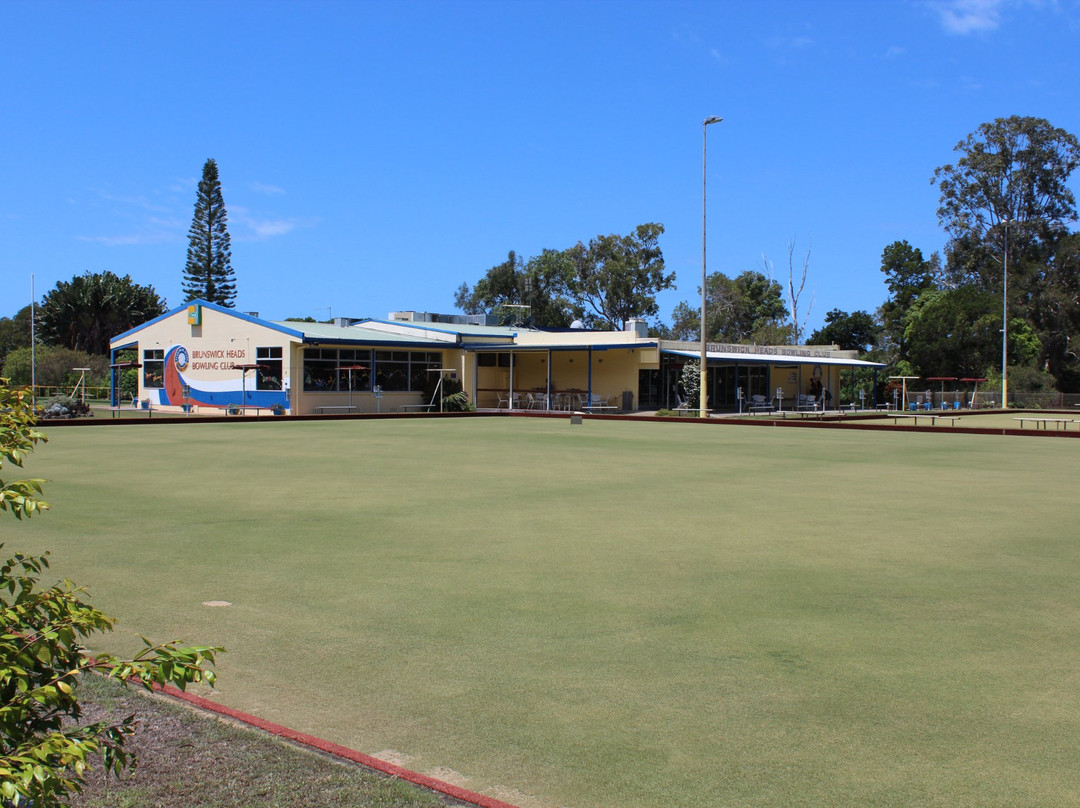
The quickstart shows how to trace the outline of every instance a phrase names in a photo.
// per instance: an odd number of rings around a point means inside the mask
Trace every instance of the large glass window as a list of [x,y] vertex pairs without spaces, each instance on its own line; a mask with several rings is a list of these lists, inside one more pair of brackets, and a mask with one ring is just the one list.
[[146,388],[162,388],[164,385],[164,349],[150,349],[143,351],[143,386]]
[[[304,356],[304,390],[318,392],[344,392],[350,389],[350,376],[353,391],[371,391],[372,380],[385,391],[422,391],[432,375],[429,371],[442,367],[442,352],[431,352],[396,350],[378,351],[363,349],[306,349]],[[265,364],[260,357],[259,364]]]
[[282,347],[256,347],[256,360],[259,367],[256,372],[256,390],[271,390],[278,391],[282,389]]
[[375,351],[375,357],[376,370],[375,374],[376,384],[386,391],[409,391],[409,351]]
[[305,353],[303,368],[304,376],[303,390],[307,391],[322,392],[332,392],[337,390],[338,358],[336,349],[307,349]]
[[410,358],[410,389],[414,391],[421,391],[426,389],[430,383],[437,382],[437,374],[431,373],[442,367],[442,358],[439,352],[429,352],[423,353],[413,352]]
[[371,352],[367,350],[339,350],[338,377],[338,388],[343,391],[371,391]]

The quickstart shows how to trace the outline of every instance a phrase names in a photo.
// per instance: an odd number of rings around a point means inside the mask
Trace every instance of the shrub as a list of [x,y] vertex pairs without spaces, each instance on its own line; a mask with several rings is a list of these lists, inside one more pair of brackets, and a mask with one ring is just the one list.
[[[109,655],[86,656],[84,638],[112,630],[114,620],[84,602],[84,591],[68,580],[45,587],[40,579],[49,566],[47,554],[30,556],[17,553],[0,563],[0,746],[0,801],[14,806],[30,804],[35,808],[61,808],[81,786],[84,771],[99,756],[106,771],[118,774],[135,763],[124,747],[125,739],[135,731],[134,719],[81,723],[78,687],[80,674],[90,671],[149,688],[170,683],[182,690],[192,683],[214,684],[215,674],[203,666],[213,663],[221,648],[204,646],[181,647],[174,642],[156,646],[144,639],[145,649],[132,660],[122,660]],[[45,436],[34,428],[34,416],[28,391],[10,389],[6,379],[0,379],[0,470],[5,461],[17,467]],[[44,481],[39,479],[0,481],[0,510],[9,511],[19,520],[49,508],[40,498]]]

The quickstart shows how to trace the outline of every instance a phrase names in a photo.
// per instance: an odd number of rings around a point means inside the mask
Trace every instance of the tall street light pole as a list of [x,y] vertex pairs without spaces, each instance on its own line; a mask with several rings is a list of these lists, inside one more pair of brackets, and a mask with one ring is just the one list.
[[1007,219],[1003,221],[1004,229],[1003,283],[1003,317],[1002,340],[1002,407],[1008,408],[1007,352],[1007,284],[1008,262],[1008,228],[1012,221]]
[[712,116],[705,119],[703,123],[703,183],[702,206],[702,278],[701,282],[700,365],[700,397],[699,401],[700,417],[708,417],[708,385],[706,335],[706,204],[707,127],[711,124],[722,122],[722,118],[718,116]]

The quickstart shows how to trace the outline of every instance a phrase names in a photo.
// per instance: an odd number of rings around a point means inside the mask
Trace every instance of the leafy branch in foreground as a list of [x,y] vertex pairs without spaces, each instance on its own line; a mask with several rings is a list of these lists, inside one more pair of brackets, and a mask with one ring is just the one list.
[[[215,673],[207,668],[224,649],[210,646],[181,647],[175,641],[156,646],[144,638],[145,649],[128,661],[110,655],[88,656],[83,642],[88,636],[111,631],[116,621],[83,601],[84,591],[67,580],[43,588],[40,579],[49,566],[47,554],[34,556],[15,553],[0,566],[0,803],[16,806],[31,803],[36,808],[65,807],[68,795],[81,789],[83,772],[99,756],[106,771],[116,774],[134,768],[135,760],[124,748],[125,739],[136,730],[133,716],[120,721],[80,724],[81,712],[77,692],[80,674],[91,671],[148,688],[169,683],[183,690],[192,683],[215,684]],[[5,459],[21,468],[24,458],[45,436],[34,429],[33,409],[25,392],[12,390],[0,379],[0,469]],[[20,518],[48,508],[37,496],[42,492],[43,480],[0,481],[0,508]]]
[[[48,440],[42,433],[34,429],[35,419],[29,390],[9,388],[7,380],[0,378],[0,471],[5,461],[22,468],[25,457],[34,450],[37,443]],[[8,481],[0,477],[0,510],[9,511],[18,519],[46,509],[48,505],[37,497],[43,490],[44,479],[31,479]]]

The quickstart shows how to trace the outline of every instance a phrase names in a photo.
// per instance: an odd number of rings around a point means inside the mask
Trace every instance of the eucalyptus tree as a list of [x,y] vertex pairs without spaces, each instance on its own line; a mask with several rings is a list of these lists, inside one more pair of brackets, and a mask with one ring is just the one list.
[[[1075,287],[1074,269],[1077,261],[1077,242],[1067,227],[1077,220],[1076,200],[1068,181],[1080,163],[1080,139],[1042,118],[1013,116],[982,124],[955,147],[960,156],[956,163],[937,168],[932,179],[940,188],[939,220],[950,237],[944,281],[954,288],[970,283],[984,290],[1004,290],[1003,274],[1008,266],[1008,308],[1011,320],[1014,315],[1035,329],[1041,349],[1031,363],[1050,368],[1071,390],[1080,382],[1074,369],[1078,365],[1071,345],[1080,339],[1080,298],[1068,292]],[[1020,357],[1009,352],[1010,363],[1020,362]]]
[[947,250],[947,276],[953,286],[969,282],[999,289],[1007,262],[1019,298],[1031,295],[1026,283],[1039,273],[1033,265],[1044,264],[1054,252],[1056,243],[1068,233],[1068,224],[1077,220],[1076,201],[1068,179],[1080,163],[1080,143],[1076,136],[1038,117],[1013,116],[983,123],[953,149],[960,155],[955,163],[937,167],[931,180],[940,188],[938,219],[950,238]]
[[564,250],[544,249],[541,254],[525,261],[511,250],[506,261],[494,266],[473,286],[463,282],[455,292],[455,305],[468,313],[500,313],[511,307],[520,307],[529,312],[522,317],[537,326],[567,327],[574,320],[580,320],[594,328],[622,330],[630,318],[654,316],[658,311],[655,295],[662,290],[674,287],[674,273],[666,273],[658,237],[665,231],[662,223],[641,224],[629,235],[602,235]]
[[[761,344],[786,344],[790,339],[790,326],[786,323],[788,311],[783,299],[783,289],[780,283],[755,270],[746,270],[732,279],[720,272],[710,273],[706,279],[706,335],[708,340],[718,342],[753,342]],[[673,310],[672,338],[687,340],[700,339],[700,302],[682,301]]]
[[664,233],[664,225],[657,223],[645,223],[636,227],[633,233],[626,235],[599,235],[586,244],[579,243],[567,251],[574,265],[570,285],[571,296],[583,307],[586,324],[604,329],[621,330],[631,318],[655,316],[659,310],[655,295],[662,290],[674,288],[675,273],[666,273],[659,237]]

